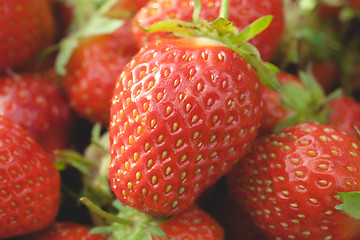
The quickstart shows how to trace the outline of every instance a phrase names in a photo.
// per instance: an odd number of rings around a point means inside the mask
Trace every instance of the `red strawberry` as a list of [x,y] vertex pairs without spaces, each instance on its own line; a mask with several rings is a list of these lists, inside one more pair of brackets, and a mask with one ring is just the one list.
[[49,155],[53,157],[53,150],[60,149],[66,148],[72,134],[75,119],[69,103],[64,93],[57,83],[53,82],[52,79],[47,79],[47,73],[41,74],[32,74],[27,74],[9,76],[8,75],[0,77],[0,103],[1,115],[5,116],[22,125],[36,140]]
[[0,73],[7,69],[20,67],[33,60],[39,53],[39,51],[51,44],[54,38],[54,33],[55,29],[53,15],[48,0],[2,0],[0,3],[0,27],[1,31],[0,38]]
[[335,61],[329,60],[322,60],[324,61],[320,61],[314,62],[314,63],[312,67],[312,72],[314,76],[314,77],[317,81],[322,87],[326,93],[328,93],[333,90],[336,85],[338,84],[338,80],[340,79],[340,70],[338,65]]
[[83,225],[73,222],[56,222],[50,226],[30,236],[29,240],[85,240],[106,240],[107,238],[97,234],[91,234],[89,233],[91,229],[87,226]]
[[170,218],[170,219],[159,224],[159,227],[166,233],[166,238],[161,237],[152,235],[152,240],[164,240],[168,239],[185,240],[224,240],[224,230],[222,226],[213,218],[206,212],[195,205],[193,205],[187,209],[183,212]]
[[360,221],[336,209],[335,206],[341,203],[338,192],[360,191],[360,151],[356,140],[340,131],[325,125],[310,123],[302,123],[285,129],[279,133],[259,138],[253,143],[251,151],[239,162],[227,176],[228,189],[236,196],[236,200],[249,211],[256,223],[269,239],[339,239],[344,240],[351,239],[360,233],[359,227]]
[[109,115],[110,103],[116,79],[121,72],[123,68],[138,50],[138,49],[133,39],[128,22],[111,34],[94,36],[82,39],[78,47],[74,50],[70,59],[66,67],[66,73],[64,77],[64,85],[70,99],[71,104],[79,115],[93,123],[99,121],[105,126],[109,121]]
[[347,3],[352,7],[357,8],[355,9],[360,9],[360,1],[358,0],[346,0]]
[[349,96],[344,95],[340,98],[333,100],[330,104],[330,108],[331,112],[328,120],[328,124],[340,130],[345,132],[353,137],[359,141],[360,141],[360,137],[355,128],[356,127],[360,130],[360,103],[356,100]]
[[166,39],[150,42],[137,54],[125,68],[117,81],[113,97],[110,116],[110,151],[112,160],[109,171],[110,182],[113,190],[120,201],[147,213],[157,215],[168,215],[180,212],[188,208],[203,191],[231,169],[234,162],[244,155],[256,135],[261,117],[259,80],[255,72],[242,56],[217,41],[204,38],[194,38],[190,39]]
[[[260,17],[267,15],[272,15],[274,19],[268,28],[257,36],[253,38],[250,42],[257,47],[261,54],[262,58],[266,61],[271,60],[279,43],[282,36],[284,22],[283,5],[281,0],[259,1],[233,0],[230,3],[228,18],[234,25],[241,30]],[[133,33],[140,46],[146,41],[162,37],[171,37],[164,32],[148,34],[139,27],[146,28],[157,22],[168,19],[177,19],[191,22],[194,5],[193,0],[157,0],[150,2],[135,15],[133,23]],[[200,17],[209,21],[215,20],[219,15],[221,0],[202,0]]]
[[60,177],[53,163],[46,154],[29,134],[18,124],[0,115],[0,220],[0,239],[26,234],[40,229],[50,224],[55,218],[57,214],[59,206],[60,186]]

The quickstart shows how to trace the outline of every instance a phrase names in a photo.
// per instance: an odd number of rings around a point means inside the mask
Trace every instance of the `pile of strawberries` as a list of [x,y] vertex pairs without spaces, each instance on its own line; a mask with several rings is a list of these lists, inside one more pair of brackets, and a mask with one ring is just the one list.
[[263,239],[360,240],[360,63],[360,0],[266,0],[262,1],[228,0],[0,0],[0,239],[53,240],[57,239],[118,240],[259,240]]

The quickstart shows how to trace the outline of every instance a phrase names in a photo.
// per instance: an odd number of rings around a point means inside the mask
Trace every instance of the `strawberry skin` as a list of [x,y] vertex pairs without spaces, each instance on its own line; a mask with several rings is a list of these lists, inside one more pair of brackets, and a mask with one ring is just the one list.
[[0,239],[26,234],[40,229],[52,223],[57,214],[59,206],[60,188],[60,177],[53,163],[46,154],[29,134],[18,124],[0,115],[0,201]]
[[360,137],[355,128],[355,126],[360,130],[360,103],[356,100],[349,96],[343,95],[343,96],[332,101],[329,106],[331,112],[328,120],[328,124],[340,130],[345,132],[353,137],[359,141],[360,141]]
[[244,155],[257,133],[261,116],[259,80],[254,70],[240,55],[215,41],[203,38],[191,39],[164,39],[151,42],[141,49],[124,69],[116,84],[113,97],[110,116],[110,144],[111,162],[109,170],[109,177],[113,191],[121,202],[153,215],[168,215],[180,212],[189,207],[204,190],[229,171],[234,162]]
[[[281,0],[255,1],[241,0],[231,0],[229,9],[228,20],[232,22],[234,26],[241,30],[257,19],[266,15],[271,15],[275,17],[269,27],[249,42],[257,47],[261,54],[263,60],[268,61],[272,59],[283,32],[284,24],[283,4]],[[170,37],[170,35],[165,33],[156,33],[148,34],[139,27],[148,28],[153,24],[160,21],[170,19],[178,19],[186,21],[192,21],[193,6],[194,2],[191,0],[157,0],[149,3],[136,14],[133,21],[133,32],[136,40],[141,46],[144,42],[162,37]],[[200,17],[208,21],[214,21],[219,15],[221,0],[202,0]]]
[[54,82],[49,73],[27,73],[29,74],[13,75],[14,76],[7,75],[0,77],[0,103],[1,115],[11,119],[24,127],[35,139],[44,150],[52,157],[54,156],[54,150],[66,148],[69,142],[75,122],[75,116],[67,99],[65,94],[58,84]]
[[2,72],[9,68],[16,68],[22,66],[36,57],[42,49],[51,44],[54,38],[55,28],[54,18],[52,12],[49,2],[46,0],[2,0],[0,3],[0,27],[1,31],[0,38],[0,72]]
[[175,215],[169,220],[164,222],[159,225],[166,234],[167,238],[164,238],[156,236],[152,236],[152,240],[164,240],[168,239],[185,240],[224,240],[224,230],[222,226],[213,218],[206,212],[195,205],[192,205],[182,213]]
[[227,177],[228,188],[239,203],[244,204],[252,216],[255,222],[262,230],[269,239],[338,239],[345,240],[350,239],[359,234],[359,227],[360,221],[336,209],[335,206],[341,203],[337,192],[360,191],[360,152],[356,140],[340,131],[325,125],[310,123],[302,123],[283,130],[276,134],[262,137],[255,141],[251,150],[234,168]]
[[100,235],[94,234],[89,233],[91,229],[90,227],[73,222],[56,222],[50,226],[36,233],[29,237],[29,240],[85,240],[106,240],[106,238]]
[[109,122],[109,113],[111,98],[116,79],[121,72],[123,68],[138,50],[131,33],[128,22],[111,34],[94,36],[83,39],[78,47],[74,51],[67,65],[67,72],[64,78],[64,85],[72,106],[79,115],[84,118],[93,123],[97,122],[101,122],[103,126],[107,126]]

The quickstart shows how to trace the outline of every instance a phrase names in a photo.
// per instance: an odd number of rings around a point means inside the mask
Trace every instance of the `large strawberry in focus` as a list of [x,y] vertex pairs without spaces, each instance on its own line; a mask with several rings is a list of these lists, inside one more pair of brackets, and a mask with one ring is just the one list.
[[55,28],[54,19],[50,5],[47,0],[2,0],[0,3],[0,27],[1,31],[0,36],[0,72],[3,72],[7,69],[18,68],[33,60],[38,56],[40,51],[51,44],[54,39]]
[[93,36],[81,39],[78,45],[74,50],[66,66],[66,72],[64,76],[64,85],[72,106],[79,115],[93,123],[100,122],[105,126],[109,124],[109,113],[111,98],[117,77],[121,72],[123,68],[138,50],[130,30],[129,22],[127,22],[113,33]]
[[341,201],[338,192],[358,192],[360,188],[360,155],[359,146],[356,140],[348,135],[330,126],[311,123],[302,123],[285,129],[275,134],[261,137],[254,142],[250,152],[237,164],[226,178],[228,187],[237,201],[248,210],[255,222],[267,237],[271,239],[336,239],[347,240],[359,235],[359,220],[335,208]]
[[[228,16],[224,16],[233,23],[233,25],[241,30],[257,19],[270,14],[274,17],[272,22],[268,28],[250,41],[253,45],[257,47],[262,57],[266,61],[270,61],[273,57],[282,36],[284,24],[283,4],[281,0],[255,1],[241,0],[231,0],[229,8]],[[147,28],[153,24],[160,21],[170,19],[177,19],[187,21],[191,21],[193,18],[194,1],[190,0],[158,0],[150,2],[135,15],[133,22],[133,33],[140,46],[145,42],[163,37],[172,37],[165,32],[148,33],[142,29]],[[201,3],[201,10],[200,17],[210,22],[214,20],[219,16],[221,0],[203,0]]]
[[45,73],[29,73],[25,74],[4,75],[0,77],[0,114],[22,125],[36,140],[48,154],[52,157],[54,156],[54,150],[66,148],[70,140],[75,122],[75,118],[69,103],[62,88],[56,83]]
[[43,150],[25,130],[25,129],[15,122],[0,115],[0,217],[0,239],[17,236],[36,231],[52,223],[58,213],[60,192],[60,179],[59,174],[51,160]]
[[157,215],[168,215],[180,212],[188,208],[204,190],[229,171],[234,163],[245,153],[256,135],[261,120],[260,93],[260,82],[255,72],[242,56],[217,41],[206,38],[194,38],[190,39],[166,39],[150,42],[138,53],[124,69],[117,81],[112,100],[110,127],[110,145],[111,161],[109,175],[112,189],[120,201],[147,213]]

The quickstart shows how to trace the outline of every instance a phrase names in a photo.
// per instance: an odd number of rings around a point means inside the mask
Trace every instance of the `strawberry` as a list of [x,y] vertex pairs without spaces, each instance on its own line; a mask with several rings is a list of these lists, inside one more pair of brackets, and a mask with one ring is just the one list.
[[66,66],[66,73],[63,80],[66,91],[70,99],[71,104],[77,113],[82,117],[93,123],[99,121],[105,126],[108,125],[109,117],[110,102],[116,79],[121,72],[123,68],[138,50],[131,33],[129,23],[127,23],[111,34],[107,34],[94,36],[83,38],[73,52]]
[[80,240],[106,240],[107,238],[97,234],[91,234],[89,233],[91,229],[90,227],[73,222],[56,222],[50,226],[30,236],[29,240]]
[[30,135],[25,130],[25,129],[15,122],[0,115],[0,143],[1,141],[0,167],[0,239],[17,236],[36,231],[52,223],[56,216],[59,208],[60,186],[60,177],[53,163],[42,149]]
[[358,0],[346,0],[347,3],[352,7],[358,9],[360,9],[360,1]]
[[[238,0],[231,0],[227,19],[229,19],[237,28],[242,29],[249,25],[253,21],[265,15],[272,15],[274,18],[270,26],[264,31],[250,41],[253,45],[257,47],[260,52],[263,59],[267,61],[272,59],[282,36],[284,24],[284,20],[283,5],[281,0],[256,1]],[[143,45],[144,42],[162,37],[171,37],[164,32],[158,33],[148,34],[139,27],[146,28],[155,23],[167,19],[177,19],[187,21],[192,20],[192,14],[194,7],[194,1],[190,0],[157,0],[149,3],[136,14],[133,21],[133,31],[135,38],[139,45]],[[211,21],[215,20],[219,15],[221,0],[201,0],[201,18]]]
[[331,101],[329,107],[331,112],[328,120],[328,124],[340,130],[345,132],[353,137],[359,141],[360,141],[360,137],[358,133],[355,128],[356,127],[360,130],[360,103],[353,98],[349,96],[343,95],[342,97],[335,99]]
[[339,82],[338,82],[340,74],[340,70],[338,65],[335,61],[331,60],[321,60],[323,61],[318,61],[313,63],[312,69],[312,73],[317,82],[319,83],[326,93],[328,93],[334,90],[335,86],[339,85]]
[[39,53],[39,51],[53,43],[55,29],[54,20],[50,5],[47,0],[19,0],[15,1],[11,0],[3,0],[0,4],[0,27],[1,31],[0,38],[0,72],[3,72],[7,69],[16,68],[20,67],[33,60]]
[[211,240],[221,240],[225,239],[223,227],[213,218],[207,213],[195,205],[193,205],[187,209],[183,212],[170,218],[170,219],[159,224],[159,227],[163,230],[166,235],[166,238],[161,237],[157,236],[152,236],[152,240],[164,240],[168,239],[185,240],[198,240],[202,239]]
[[0,99],[1,115],[5,116],[22,125],[36,140],[48,154],[53,158],[55,149],[62,149],[66,147],[70,140],[75,121],[74,115],[65,94],[58,84],[49,79],[47,73],[27,73],[29,74],[10,75],[0,76]]
[[326,125],[311,123],[302,123],[284,129],[278,133],[258,138],[253,144],[251,150],[233,169],[226,177],[227,186],[238,202],[248,210],[257,225],[269,239],[339,239],[346,240],[360,234],[358,226],[360,221],[335,208],[340,203],[339,192],[351,192],[360,190],[360,153],[357,141],[348,135],[336,129]]
[[236,52],[213,40],[201,38],[191,39],[166,39],[150,42],[137,54],[125,68],[117,81],[111,106],[110,143],[111,162],[109,172],[112,189],[120,201],[147,213],[157,215],[168,215],[182,211],[191,205],[201,192],[230,170],[232,164],[243,155],[255,137],[260,123],[261,110],[260,105],[259,79],[250,65]]

